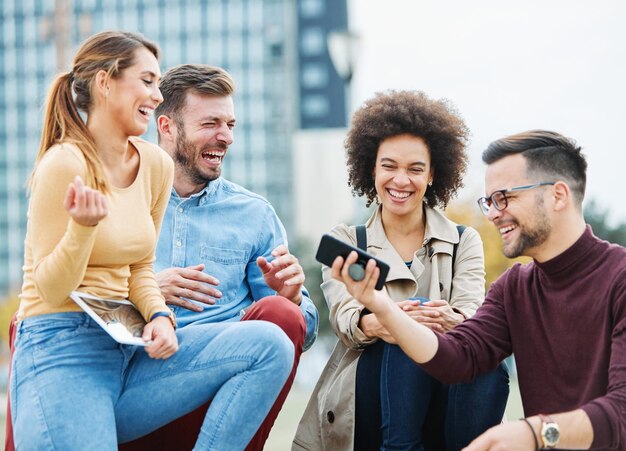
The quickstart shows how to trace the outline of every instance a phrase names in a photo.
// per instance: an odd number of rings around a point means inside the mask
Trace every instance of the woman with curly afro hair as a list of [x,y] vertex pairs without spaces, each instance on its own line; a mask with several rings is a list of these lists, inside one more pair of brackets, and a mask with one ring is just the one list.
[[[485,275],[482,241],[474,229],[457,225],[446,218],[437,208],[445,208],[461,186],[468,159],[466,152],[469,130],[450,102],[434,100],[419,91],[389,91],[368,100],[354,115],[346,143],[349,183],[356,195],[366,197],[368,206],[375,202],[377,208],[364,226],[339,225],[330,232],[334,237],[364,249],[391,266],[384,288],[408,316],[440,333],[445,333],[475,313],[484,298]],[[394,339],[373,314],[348,292],[344,284],[332,278],[331,268],[324,267],[322,289],[329,307],[331,325],[340,339],[317,385],[298,428],[292,449],[375,450],[459,450],[487,429],[501,422],[508,397],[508,375],[503,365],[467,384],[446,385],[435,380],[410,359],[396,344]]]

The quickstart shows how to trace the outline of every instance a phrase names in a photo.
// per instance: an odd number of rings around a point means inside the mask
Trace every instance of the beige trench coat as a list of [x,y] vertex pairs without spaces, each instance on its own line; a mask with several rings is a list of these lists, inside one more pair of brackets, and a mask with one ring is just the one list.
[[[386,287],[391,298],[397,302],[416,296],[447,300],[453,308],[467,317],[472,316],[484,299],[484,256],[482,242],[476,230],[468,227],[461,236],[460,244],[456,225],[436,210],[426,207],[426,227],[423,247],[415,253],[410,270],[385,236],[379,208],[366,223],[368,252],[388,263],[390,267]],[[322,287],[330,312],[330,322],[339,340],[315,388],[300,422],[292,446],[292,451],[307,450],[353,451],[355,383],[357,363],[362,349],[377,340],[368,338],[358,326],[361,311],[364,307],[349,294],[342,283],[332,279],[329,268],[324,266]],[[354,226],[339,225],[332,230],[331,234],[356,246],[356,234]],[[452,256],[454,243],[458,243],[454,279],[452,284]]]

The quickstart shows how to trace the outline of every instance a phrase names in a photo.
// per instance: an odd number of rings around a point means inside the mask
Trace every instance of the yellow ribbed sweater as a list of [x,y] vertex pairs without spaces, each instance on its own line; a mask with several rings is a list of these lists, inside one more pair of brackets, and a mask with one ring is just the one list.
[[67,143],[56,145],[49,149],[36,168],[31,189],[25,247],[24,277],[18,319],[42,314],[82,310],[69,297],[70,291],[79,290],[104,298],[127,298],[133,302],[147,321],[157,311],[167,311],[164,299],[156,282],[152,266],[158,234],[172,187],[174,166],[171,158],[162,149],[139,138],[131,138],[131,142],[139,152],[140,164],[136,180],[127,188],[111,187],[111,193],[107,196],[108,214],[96,227],[84,227],[72,220],[63,206],[63,200],[69,184],[78,175],[87,181],[87,172],[85,160],[81,152],[75,145]]

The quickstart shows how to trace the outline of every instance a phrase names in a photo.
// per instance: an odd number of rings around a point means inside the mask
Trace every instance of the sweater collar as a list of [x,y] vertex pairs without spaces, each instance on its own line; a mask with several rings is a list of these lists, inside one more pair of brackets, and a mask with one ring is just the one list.
[[557,275],[562,272],[574,273],[573,269],[578,265],[585,262],[597,240],[592,231],[591,227],[587,225],[584,232],[575,243],[563,252],[555,257],[547,261],[541,263],[534,260],[535,265],[543,272],[549,275]]

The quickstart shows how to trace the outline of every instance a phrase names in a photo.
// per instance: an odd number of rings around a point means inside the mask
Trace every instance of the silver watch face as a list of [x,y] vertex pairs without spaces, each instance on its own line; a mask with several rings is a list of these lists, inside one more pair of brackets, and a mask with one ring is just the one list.
[[560,432],[557,426],[551,424],[547,424],[543,430],[542,435],[545,441],[548,446],[553,446],[557,444],[560,436]]

